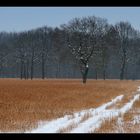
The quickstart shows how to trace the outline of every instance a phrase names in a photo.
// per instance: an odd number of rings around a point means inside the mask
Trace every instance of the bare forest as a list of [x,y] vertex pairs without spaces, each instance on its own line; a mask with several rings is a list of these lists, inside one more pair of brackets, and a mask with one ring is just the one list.
[[113,25],[108,24],[107,20],[105,19],[93,16],[89,16],[91,17],[75,18],[73,19],[66,24],[64,24],[59,27],[54,28],[46,26],[31,30],[22,32],[0,32],[0,78],[17,78],[26,79],[43,78],[41,79],[50,78],[82,78],[83,83],[86,83],[87,78],[92,79],[122,79],[139,79],[140,77],[139,71],[140,67],[140,59],[139,55],[140,51],[139,47],[140,41],[140,32],[134,29],[130,23],[121,21]]

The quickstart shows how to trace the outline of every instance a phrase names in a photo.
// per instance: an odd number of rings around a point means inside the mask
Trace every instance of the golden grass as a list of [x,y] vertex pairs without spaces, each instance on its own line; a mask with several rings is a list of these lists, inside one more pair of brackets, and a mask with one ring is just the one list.
[[140,131],[140,119],[139,122],[134,124],[134,117],[139,116],[140,116],[140,100],[137,100],[133,105],[133,107],[128,112],[123,115],[124,127],[124,131],[127,133],[139,133]]
[[127,93],[123,96],[122,100],[112,105],[107,107],[106,109],[120,109],[121,108],[132,99],[133,99],[134,93]]
[[70,132],[70,131],[78,126],[78,123],[72,122],[68,125],[68,126],[60,128],[57,132],[58,133],[65,133]]
[[138,109],[140,109],[140,97],[139,100],[138,100],[133,104],[133,108]]
[[134,117],[134,116],[139,115],[140,115],[140,100],[136,100],[138,101],[134,102],[133,106],[128,112],[124,114],[123,119],[125,122],[132,121]]
[[[127,112],[122,116],[120,113],[119,118],[122,118],[123,120],[123,125],[121,126],[117,123],[118,119],[118,117],[111,118],[107,120],[104,120],[100,128],[97,129],[93,132],[98,133],[115,133],[116,131],[120,133],[139,133],[140,131],[140,123],[133,124],[134,118],[134,117],[139,115],[140,117],[140,100],[136,100],[138,101],[134,102],[133,107]],[[92,129],[90,133],[93,133]],[[122,106],[123,103],[120,102]]]
[[81,80],[63,80],[65,79],[57,80],[50,80],[52,79],[44,80],[38,80],[40,79],[32,80],[6,79],[0,79],[0,131],[9,131],[11,130],[16,131],[18,130],[23,131],[27,129],[31,129],[37,126],[36,122],[61,117],[67,114],[71,114],[72,112],[99,106],[106,102],[107,102],[119,95],[129,93],[136,91],[137,87],[140,83],[139,81],[131,81],[109,80],[88,80],[86,85],[82,84]]
[[95,129],[96,130],[92,130],[88,133],[111,133],[115,132],[114,124],[115,126],[117,123],[117,119],[119,118],[115,117],[110,117],[110,118],[106,120],[104,119],[100,127]]

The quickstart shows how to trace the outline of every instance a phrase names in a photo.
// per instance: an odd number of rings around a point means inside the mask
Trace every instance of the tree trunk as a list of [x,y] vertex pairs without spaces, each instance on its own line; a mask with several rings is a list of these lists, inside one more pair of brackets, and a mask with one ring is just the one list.
[[18,72],[19,74],[19,66],[17,62],[16,64],[16,77],[18,78],[19,77]]
[[137,76],[137,72],[135,68],[135,72],[134,70],[132,80],[136,80]]
[[125,79],[129,79],[129,77],[127,65],[125,67]]
[[104,67],[103,74],[103,78],[105,81],[106,77],[106,71]]
[[31,65],[31,81],[33,78],[33,60],[32,58]]
[[21,60],[20,73],[20,77],[22,81],[23,75],[23,61]]
[[124,53],[122,64],[121,69],[120,76],[120,80],[123,80],[124,78],[124,73],[126,62],[126,54]]
[[31,81],[33,79],[34,71],[34,49],[32,49],[32,53],[31,62]]
[[95,78],[97,81],[98,78],[97,69],[95,69]]
[[46,78],[45,77],[45,63],[44,54],[42,54],[42,79]]
[[77,78],[75,76],[75,67],[73,66],[72,70],[73,68],[73,78]]
[[26,68],[25,61],[23,65],[23,71],[25,81],[26,79]]
[[59,76],[60,72],[60,63],[59,61],[57,65],[56,78],[60,77]]
[[105,59],[105,55],[103,55],[103,78],[105,81],[106,77],[106,68]]
[[87,80],[88,71],[89,69],[87,64],[85,67],[85,70],[83,74],[83,83],[85,84]]
[[45,76],[47,79],[48,71],[48,67],[46,63],[45,70]]
[[26,77],[28,80],[29,76],[29,60],[27,58],[26,70]]

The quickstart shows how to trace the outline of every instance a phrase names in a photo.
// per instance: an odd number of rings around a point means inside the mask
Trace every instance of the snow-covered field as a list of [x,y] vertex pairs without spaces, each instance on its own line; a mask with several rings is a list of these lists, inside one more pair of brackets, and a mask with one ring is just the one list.
[[[119,117],[119,116],[124,114],[130,110],[135,102],[140,99],[140,86],[137,91],[133,96],[133,98],[128,101],[130,102],[125,103],[122,107],[118,109],[110,108],[108,109],[109,106],[114,105],[117,103],[121,102],[122,98],[123,100],[124,95],[117,96],[116,98],[112,99],[112,101],[108,102],[97,108],[93,108],[74,113],[71,115],[67,115],[61,118],[56,119],[51,121],[41,122],[39,122],[39,124],[38,128],[24,133],[88,133],[93,132],[98,128],[101,126],[104,121],[114,117]],[[139,120],[140,116],[136,116],[134,122],[139,122]]]

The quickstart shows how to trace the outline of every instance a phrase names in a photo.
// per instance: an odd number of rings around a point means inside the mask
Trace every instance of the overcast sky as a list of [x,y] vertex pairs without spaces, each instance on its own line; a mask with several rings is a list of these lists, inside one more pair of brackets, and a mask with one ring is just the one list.
[[58,26],[61,24],[67,23],[68,21],[75,17],[90,16],[94,15],[94,16],[106,18],[107,19],[109,23],[115,24],[116,22],[123,21],[129,21],[132,25],[135,28],[140,30],[140,7],[0,7],[0,31],[5,31],[9,32],[14,31],[18,32],[21,31],[32,29],[46,25],[54,27]]

